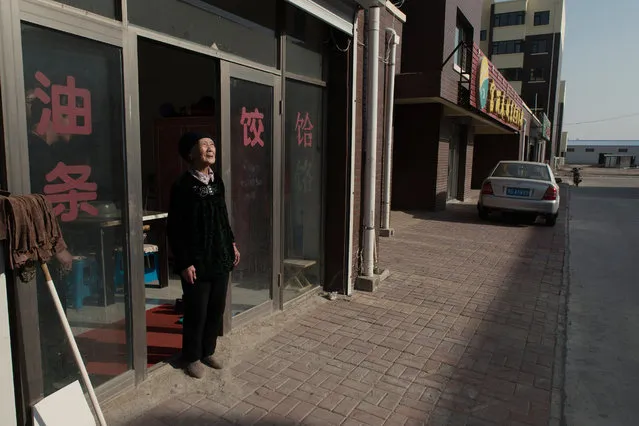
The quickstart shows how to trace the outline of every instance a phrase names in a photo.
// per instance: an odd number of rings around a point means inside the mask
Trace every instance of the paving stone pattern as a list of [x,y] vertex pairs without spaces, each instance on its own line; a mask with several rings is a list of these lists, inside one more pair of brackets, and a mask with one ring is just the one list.
[[447,212],[423,214],[393,213],[394,239],[380,239],[380,264],[391,269],[391,275],[374,294],[359,293],[349,299],[327,303],[303,316],[295,326],[281,331],[231,370],[235,386],[217,394],[182,396],[161,404],[130,424],[138,425],[184,425],[249,424],[296,425],[547,425],[550,418],[556,336],[561,293],[564,246],[564,217],[555,228],[499,222],[479,222],[472,205],[450,205]]

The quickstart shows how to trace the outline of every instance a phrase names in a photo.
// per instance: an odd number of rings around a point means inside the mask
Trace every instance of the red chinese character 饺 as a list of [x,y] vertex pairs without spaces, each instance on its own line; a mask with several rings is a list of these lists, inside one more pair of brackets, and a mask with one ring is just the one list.
[[[261,138],[261,136],[264,131],[263,118],[264,120],[264,114],[259,112],[257,108],[255,108],[254,112],[247,112],[246,108],[242,106],[242,111],[240,123],[243,127],[243,138],[244,146],[249,146],[253,147],[258,144],[264,148],[264,142]],[[249,131],[253,135],[249,136]]]
[[312,147],[312,131],[314,127],[310,119],[308,111],[302,119],[302,113],[298,112],[297,115],[296,126],[298,145],[302,145],[302,143],[304,147]]
[[51,97],[41,88],[36,88],[34,92],[35,96],[46,105],[50,105],[50,108],[44,108],[37,128],[38,134],[44,134],[51,123],[55,133],[59,134],[76,135],[88,135],[92,133],[91,110],[91,94],[88,89],[76,88],[75,83],[75,78],[71,76],[67,76],[66,85],[51,84],[50,78],[38,70],[35,75],[36,79],[44,88],[51,88]]
[[[97,183],[87,182],[91,172],[91,167],[87,165],[68,166],[60,161],[55,168],[45,176],[49,184],[44,187],[44,191],[47,199],[53,204],[53,211],[56,216],[61,215],[62,222],[72,222],[78,217],[79,209],[93,216],[98,216],[98,210],[88,202],[97,200]],[[62,181],[62,183],[52,183],[58,180]]]

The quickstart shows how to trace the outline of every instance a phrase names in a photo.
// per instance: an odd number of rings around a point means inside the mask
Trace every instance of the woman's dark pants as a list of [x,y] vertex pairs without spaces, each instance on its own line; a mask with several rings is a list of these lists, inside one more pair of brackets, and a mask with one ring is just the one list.
[[183,337],[182,360],[188,364],[214,354],[216,348],[217,338],[221,334],[227,293],[229,274],[225,273],[214,276],[211,280],[197,280],[193,285],[182,280],[184,312],[183,323]]

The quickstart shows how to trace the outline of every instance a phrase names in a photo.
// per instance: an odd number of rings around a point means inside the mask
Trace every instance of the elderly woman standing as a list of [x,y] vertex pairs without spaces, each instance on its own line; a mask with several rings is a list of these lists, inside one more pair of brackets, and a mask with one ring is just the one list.
[[171,191],[168,225],[169,243],[173,254],[175,271],[181,276],[184,307],[182,359],[187,363],[186,372],[193,377],[202,378],[205,373],[204,363],[213,369],[222,369],[222,363],[214,357],[217,339],[221,331],[230,271],[239,263],[240,257],[229,222],[224,185],[219,175],[214,173],[212,168],[216,160],[216,147],[210,135],[196,133],[185,133],[179,141],[179,155],[190,164],[190,170],[178,178]]

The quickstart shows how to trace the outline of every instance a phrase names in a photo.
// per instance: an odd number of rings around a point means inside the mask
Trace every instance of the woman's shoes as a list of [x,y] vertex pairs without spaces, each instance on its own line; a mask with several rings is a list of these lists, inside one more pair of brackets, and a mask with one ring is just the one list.
[[197,379],[201,379],[204,377],[205,373],[205,368],[201,361],[194,361],[196,362],[192,362],[187,365],[186,370],[187,374],[192,377]]
[[219,370],[223,368],[223,364],[212,355],[211,356],[205,357],[202,361],[203,363],[211,368]]
[[222,369],[223,367],[222,363],[215,358],[213,355],[206,357],[200,361],[190,362],[186,367],[186,373],[190,376],[197,379],[202,379],[205,374],[205,365],[211,368],[218,370]]

